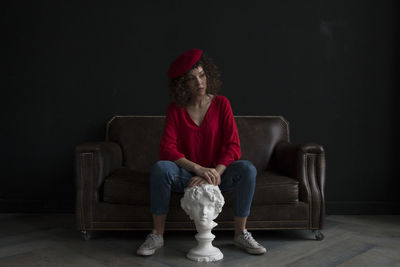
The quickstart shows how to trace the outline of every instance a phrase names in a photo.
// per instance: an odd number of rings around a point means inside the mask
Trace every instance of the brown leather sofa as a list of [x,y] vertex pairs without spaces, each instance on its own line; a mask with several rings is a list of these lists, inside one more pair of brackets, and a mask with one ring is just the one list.
[[[89,239],[93,231],[102,230],[152,230],[152,218],[150,212],[149,181],[149,169],[158,159],[159,144],[165,120],[165,116],[115,116],[107,124],[106,141],[80,144],[76,148],[76,211],[77,227],[81,232],[84,239]],[[305,229],[314,230],[317,241],[323,239],[323,234],[319,231],[323,228],[324,214],[325,154],[322,146],[314,144],[299,145],[290,143],[288,122],[281,116],[235,116],[240,138],[243,159],[250,160],[256,167],[258,171],[255,193],[247,225],[247,229]],[[175,230],[195,229],[193,224],[178,203],[183,194],[173,193],[165,229]],[[226,203],[217,220],[219,226],[215,229],[233,229],[232,192],[223,192]]]

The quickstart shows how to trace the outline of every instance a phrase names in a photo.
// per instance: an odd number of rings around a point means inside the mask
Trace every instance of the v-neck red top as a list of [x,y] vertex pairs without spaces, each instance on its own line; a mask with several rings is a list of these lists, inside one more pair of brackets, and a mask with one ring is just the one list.
[[229,101],[225,96],[217,95],[213,98],[200,126],[197,125],[191,118],[188,112],[182,107],[177,106],[175,103],[171,103],[168,107],[163,134],[161,140],[159,154],[160,160],[167,160],[174,161],[184,157],[204,167],[214,168],[219,164],[228,166],[235,160],[240,159],[241,155],[240,143],[237,128]]

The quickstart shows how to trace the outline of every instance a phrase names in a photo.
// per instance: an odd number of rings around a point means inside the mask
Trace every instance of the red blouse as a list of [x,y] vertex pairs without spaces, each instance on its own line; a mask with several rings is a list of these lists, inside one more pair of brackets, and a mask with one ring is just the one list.
[[191,118],[188,112],[183,108],[171,103],[168,107],[163,134],[161,140],[159,154],[160,160],[167,160],[174,161],[183,157],[204,167],[215,167],[219,164],[228,166],[235,160],[240,159],[241,155],[240,143],[237,128],[229,101],[226,97],[219,95],[215,95],[208,109],[200,126],[197,125]]

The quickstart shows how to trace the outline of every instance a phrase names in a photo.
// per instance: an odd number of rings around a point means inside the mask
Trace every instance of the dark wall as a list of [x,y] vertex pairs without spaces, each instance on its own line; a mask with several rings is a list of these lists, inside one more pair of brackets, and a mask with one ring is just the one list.
[[90,3],[63,1],[16,1],[2,4],[1,14],[3,30],[1,56],[2,73],[1,90],[1,164],[0,211],[74,211],[74,183],[73,158],[75,145],[88,141],[104,140],[106,122],[115,114],[164,114],[169,100],[166,83],[166,72],[170,62],[179,54],[190,48],[201,48],[214,58],[222,72],[223,86],[221,93],[230,99],[234,113],[239,115],[282,115],[290,121],[292,141],[297,143],[314,142],[325,146],[327,157],[327,208],[329,213],[400,213],[399,180],[397,167],[399,160],[399,95],[398,90],[399,50],[396,1],[325,1],[127,1],[123,3]]

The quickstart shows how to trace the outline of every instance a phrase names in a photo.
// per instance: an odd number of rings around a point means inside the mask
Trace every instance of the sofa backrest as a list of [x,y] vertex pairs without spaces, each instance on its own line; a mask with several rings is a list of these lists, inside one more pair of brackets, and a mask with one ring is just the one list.
[[[160,141],[164,125],[165,116],[115,116],[107,123],[107,128],[106,141],[111,141],[120,144],[123,155],[124,165],[134,170],[141,172],[148,172],[153,164],[159,159],[158,154]],[[275,145],[281,141],[289,141],[289,128],[288,123],[282,116],[234,116],[237,123],[242,153],[242,159],[250,160],[256,167],[259,172],[266,170],[270,161]]]

